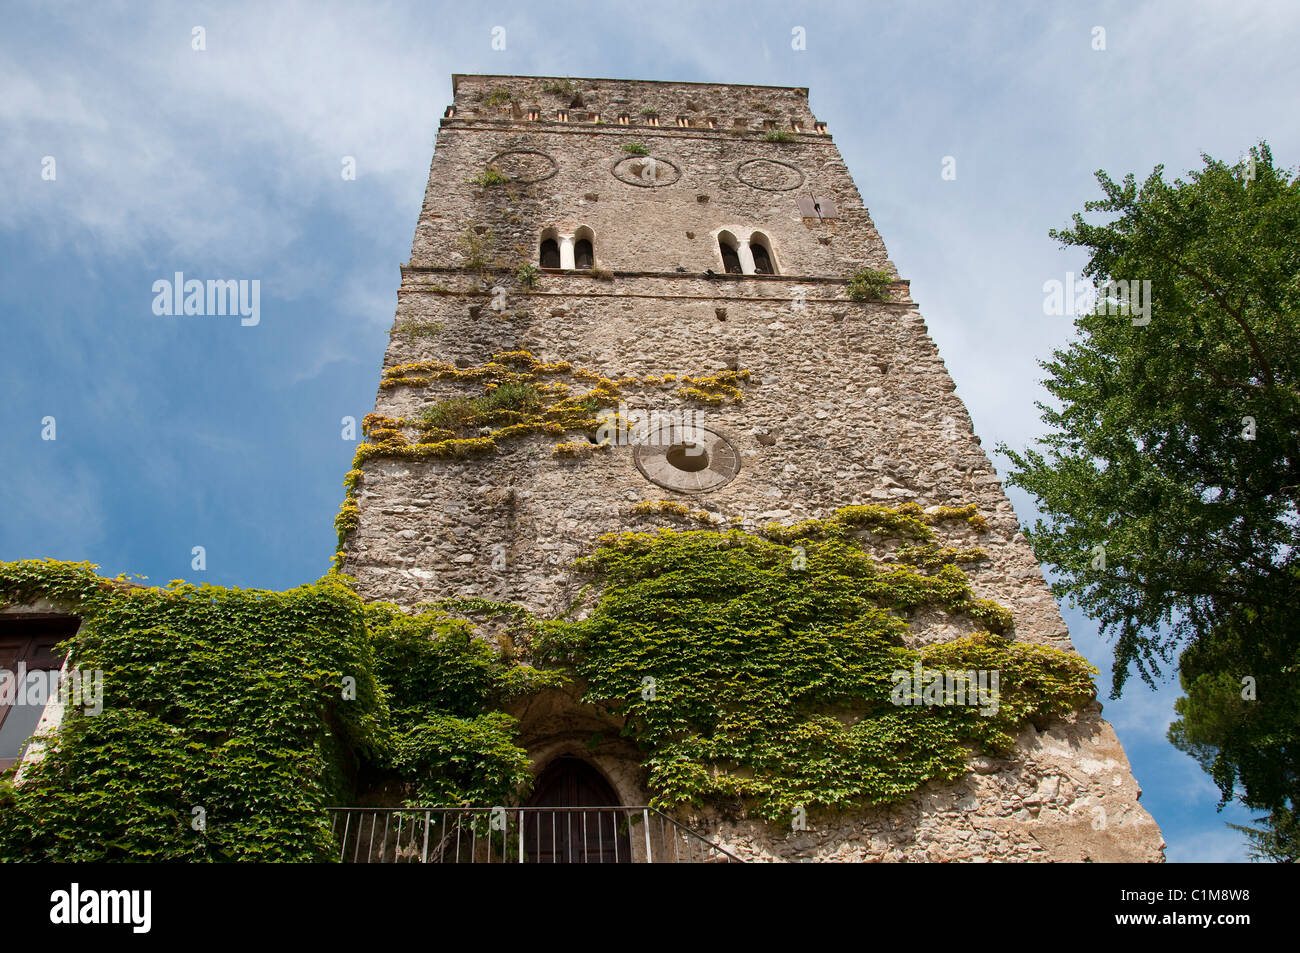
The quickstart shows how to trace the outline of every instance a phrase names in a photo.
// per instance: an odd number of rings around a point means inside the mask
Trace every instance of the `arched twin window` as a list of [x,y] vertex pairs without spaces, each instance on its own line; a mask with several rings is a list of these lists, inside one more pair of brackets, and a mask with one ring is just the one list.
[[719,234],[719,246],[723,262],[724,274],[742,274],[743,272],[738,250],[738,242],[730,232],[725,231]]
[[766,244],[767,238],[756,231],[750,238],[750,249],[754,262],[754,273],[769,275],[775,274],[771,253]]
[[574,268],[578,270],[590,270],[595,266],[594,250],[594,234],[588,226],[580,226],[574,233]]
[[545,268],[560,269],[560,251],[558,242],[553,238],[546,238],[542,240],[540,248],[540,267]]
[[594,252],[594,233],[588,226],[580,226],[571,234],[563,235],[553,228],[546,229],[541,236],[539,248],[539,264],[541,268],[571,270],[590,270],[595,267],[596,262]]
[[722,259],[723,269],[726,274],[747,274],[770,275],[776,274],[775,262],[770,243],[766,236],[759,232],[753,232],[747,241],[739,241],[731,230],[724,230],[718,234],[719,251]]
[[[541,269],[592,271],[596,267],[594,232],[586,225],[577,227],[572,234],[562,234],[554,227],[548,228],[540,235],[538,259]],[[717,240],[724,273],[736,275],[777,275],[776,259],[769,240],[764,233],[753,231],[747,240],[738,239],[732,230],[724,230],[718,233]]]

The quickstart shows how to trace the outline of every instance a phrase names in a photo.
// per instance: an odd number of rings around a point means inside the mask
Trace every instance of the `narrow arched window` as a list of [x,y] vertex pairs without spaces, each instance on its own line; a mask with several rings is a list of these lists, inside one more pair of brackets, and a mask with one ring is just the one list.
[[556,240],[552,238],[547,238],[542,241],[540,247],[540,266],[543,268],[550,268],[559,269],[561,260],[559,246]]
[[719,246],[722,257],[724,268],[724,272],[728,274],[742,274],[742,269],[739,255],[735,247],[727,241],[725,237],[719,236]]
[[575,264],[575,268],[579,270],[588,270],[592,268],[594,264],[594,255],[592,243],[590,240],[584,238],[577,241],[574,248]]
[[754,263],[754,274],[776,274],[770,250],[767,246],[765,237],[758,233],[754,233],[750,240],[750,249]]

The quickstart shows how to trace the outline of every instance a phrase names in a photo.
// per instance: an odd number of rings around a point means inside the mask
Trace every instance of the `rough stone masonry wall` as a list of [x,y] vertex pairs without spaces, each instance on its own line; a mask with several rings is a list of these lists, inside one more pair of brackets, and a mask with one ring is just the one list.
[[[978,504],[989,530],[951,535],[956,545],[979,544],[992,558],[968,569],[974,593],[1011,609],[1016,639],[1071,649],[1066,627],[933,342],[902,281],[894,282],[892,303],[850,301],[843,280],[861,266],[896,271],[829,135],[800,132],[794,142],[765,142],[761,133],[717,129],[462,118],[495,88],[511,88],[524,101],[546,81],[503,77],[457,77],[456,114],[442,125],[384,367],[422,360],[481,365],[497,351],[526,350],[613,378],[751,371],[743,403],[701,408],[704,424],[727,436],[742,454],[740,475],[715,492],[686,496],[653,485],[632,465],[630,448],[615,447],[578,460],[553,456],[554,437],[506,441],[490,456],[462,461],[371,460],[358,489],[359,527],[346,542],[344,570],[356,576],[363,596],[406,604],[453,595],[516,601],[552,618],[570,607],[580,586],[567,567],[603,533],[672,524],[669,518],[631,514],[636,502],[674,499],[748,526],[826,516],[840,506],[859,503]],[[928,786],[900,808],[864,811],[823,829],[794,833],[703,814],[693,821],[743,856],[776,859],[1029,859],[1160,860],[1163,845],[1112,730],[1096,706],[1041,733],[1027,727],[1011,759],[976,759],[972,772],[954,784]],[[574,80],[587,103],[624,101],[635,118],[644,101],[665,114],[765,99],[784,121],[811,128],[805,90]],[[582,748],[592,712],[552,699],[535,721],[522,710],[524,740],[536,758],[561,753],[568,718],[575,750],[605,770],[626,804],[647,799],[630,753],[613,742],[589,752]],[[548,226],[570,233],[581,224],[593,230],[597,263],[613,277],[547,271],[529,291],[513,277],[519,264],[536,262],[539,237]],[[725,276],[715,236],[721,228],[767,235],[779,275]],[[479,385],[437,380],[429,386],[380,388],[376,412],[408,419],[438,399],[480,393]],[[675,171],[653,184],[627,182],[628,142],[638,142]],[[917,643],[953,638],[969,630],[935,612],[911,620]],[[629,406],[668,410],[683,406],[673,384],[629,389]],[[801,218],[795,196],[832,197],[839,210],[834,221]],[[470,182],[490,165],[507,166],[516,183],[486,188]],[[475,234],[488,270],[467,269],[473,246]],[[493,310],[494,288],[506,290],[503,310]]]

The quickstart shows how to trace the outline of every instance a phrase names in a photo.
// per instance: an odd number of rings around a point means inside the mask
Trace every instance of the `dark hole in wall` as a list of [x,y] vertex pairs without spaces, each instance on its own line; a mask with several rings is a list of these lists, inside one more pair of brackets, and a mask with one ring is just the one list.
[[540,266],[544,268],[560,268],[560,253],[558,243],[553,239],[546,239],[541,243],[540,250]]
[[594,255],[592,243],[589,240],[583,239],[576,242],[575,247],[575,268],[582,270],[592,269],[594,263]]
[[720,242],[720,248],[724,265],[724,271],[728,274],[742,274],[742,271],[738,253],[735,249],[725,242]]

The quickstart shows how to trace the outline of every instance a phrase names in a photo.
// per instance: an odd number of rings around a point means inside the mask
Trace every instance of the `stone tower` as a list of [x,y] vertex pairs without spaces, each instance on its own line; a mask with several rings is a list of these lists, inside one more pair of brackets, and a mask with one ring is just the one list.
[[[569,610],[580,588],[569,566],[607,532],[652,528],[678,516],[658,501],[683,502],[700,517],[750,526],[823,517],[848,504],[976,505],[989,524],[979,541],[992,558],[968,571],[975,593],[1011,609],[1015,639],[1073,651],[1066,627],[947,371],[826,127],[810,112],[807,89],[693,83],[459,75],[438,134],[427,189],[402,283],[368,440],[401,453],[375,452],[350,480],[341,563],[366,598],[409,605],[451,596],[516,602],[547,618]],[[901,807],[857,812],[814,830],[782,833],[740,818],[693,817],[707,836],[748,858],[837,860],[1161,860],[1163,844],[1114,733],[1095,703],[1074,717],[1024,731],[1009,759],[976,758],[963,779],[924,787]],[[483,393],[477,371],[496,363],[528,362],[541,373],[618,382],[625,406],[699,412],[689,444],[595,448],[581,432],[474,436],[425,455],[410,448],[451,435],[414,424],[433,403]],[[521,737],[538,772],[559,756],[580,756],[607,778],[623,804],[646,804],[643,768],[598,715],[561,691],[518,705]],[[963,632],[921,613],[910,624],[920,643],[955,637]],[[880,295],[849,296],[852,275],[888,272]]]

